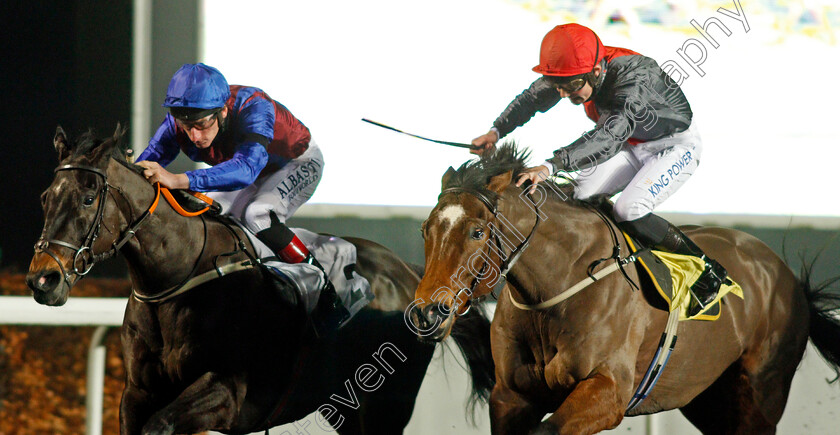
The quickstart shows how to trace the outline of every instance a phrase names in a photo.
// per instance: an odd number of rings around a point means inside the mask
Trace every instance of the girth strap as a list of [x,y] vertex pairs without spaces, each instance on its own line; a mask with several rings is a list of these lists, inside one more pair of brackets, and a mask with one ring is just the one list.
[[158,303],[166,301],[182,294],[193,288],[212,280],[229,274],[254,268],[255,264],[250,260],[233,263],[219,267],[193,277],[182,284],[152,295],[146,295],[139,293],[136,289],[132,288],[132,296],[137,300],[144,303]]

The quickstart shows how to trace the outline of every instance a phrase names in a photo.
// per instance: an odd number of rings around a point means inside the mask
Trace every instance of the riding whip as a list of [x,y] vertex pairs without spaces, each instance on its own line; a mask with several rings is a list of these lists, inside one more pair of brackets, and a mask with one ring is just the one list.
[[445,145],[473,149],[479,149],[469,144],[437,140],[424,137],[403,131],[368,119],[362,118],[361,120],[368,123],[390,130],[403,134],[427,141],[428,141]]

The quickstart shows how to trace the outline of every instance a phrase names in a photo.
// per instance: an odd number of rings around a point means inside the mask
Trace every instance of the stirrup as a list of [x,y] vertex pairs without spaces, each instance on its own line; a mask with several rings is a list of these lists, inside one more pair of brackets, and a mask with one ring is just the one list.
[[694,302],[689,309],[689,317],[693,316],[703,311],[718,298],[721,286],[727,283],[731,283],[723,266],[705,256],[700,257],[706,262],[704,270],[689,290]]

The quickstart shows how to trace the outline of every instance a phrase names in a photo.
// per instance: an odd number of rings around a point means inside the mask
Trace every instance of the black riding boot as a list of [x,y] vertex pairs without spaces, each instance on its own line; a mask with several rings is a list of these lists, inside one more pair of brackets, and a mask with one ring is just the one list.
[[696,303],[689,308],[689,316],[693,316],[701,311],[714,301],[719,291],[721,285],[727,281],[727,272],[724,267],[714,260],[706,256],[704,252],[679,229],[662,218],[651,213],[639,219],[619,223],[620,227],[644,243],[657,249],[677,254],[694,256],[702,259],[705,263],[704,270],[690,289]]
[[271,224],[269,228],[259,232],[255,235],[262,241],[284,262],[294,264],[303,262],[308,263],[320,269],[324,276],[325,285],[320,292],[319,300],[311,315],[315,334],[319,337],[335,329],[351,316],[338,297],[335,289],[323,267],[294,233],[284,224],[279,221],[274,213],[270,212]]

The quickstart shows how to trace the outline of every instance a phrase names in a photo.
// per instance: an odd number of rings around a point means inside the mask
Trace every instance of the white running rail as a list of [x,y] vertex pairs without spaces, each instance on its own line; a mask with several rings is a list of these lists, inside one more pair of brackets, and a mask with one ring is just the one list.
[[0,324],[13,325],[70,326],[93,326],[97,327],[92,337],[88,353],[87,373],[86,422],[86,435],[102,435],[104,382],[106,353],[106,349],[103,342],[108,328],[121,326],[128,298],[71,297],[63,307],[49,307],[40,305],[30,296],[0,296]]

